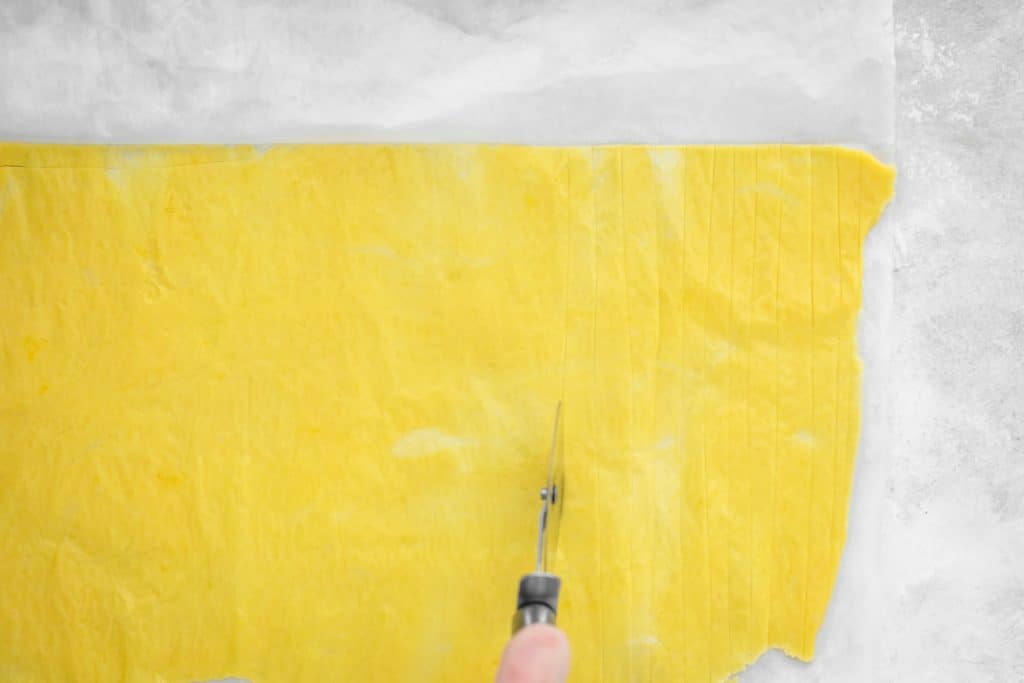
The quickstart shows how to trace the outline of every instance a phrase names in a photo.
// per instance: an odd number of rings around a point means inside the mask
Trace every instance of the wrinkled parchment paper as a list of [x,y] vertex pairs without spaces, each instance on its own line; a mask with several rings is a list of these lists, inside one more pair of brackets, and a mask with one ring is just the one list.
[[62,141],[157,142],[493,141],[538,144],[797,142],[839,143],[864,147],[887,162],[892,140],[892,74],[891,3],[880,0],[824,2],[813,0],[678,2],[410,0],[403,2],[268,2],[252,8],[238,1],[215,3],[155,2],[146,7],[114,2],[62,8],[50,3],[26,2],[7,9],[0,57],[2,138]]

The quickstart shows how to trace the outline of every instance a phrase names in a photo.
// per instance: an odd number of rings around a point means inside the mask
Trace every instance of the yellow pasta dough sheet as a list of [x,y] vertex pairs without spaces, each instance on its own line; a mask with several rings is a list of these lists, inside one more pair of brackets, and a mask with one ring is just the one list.
[[724,679],[773,646],[803,659],[811,658],[843,549],[858,427],[860,366],[855,346],[864,238],[892,193],[893,171],[864,153],[836,147],[610,147],[422,146],[130,147],[0,144],[0,679],[7,681],[192,681],[238,675],[256,681],[485,681],[492,677],[509,628],[518,577],[532,566],[539,487],[555,404],[564,401],[566,495],[555,569],[565,580],[559,620],[572,640],[574,681],[712,681]]

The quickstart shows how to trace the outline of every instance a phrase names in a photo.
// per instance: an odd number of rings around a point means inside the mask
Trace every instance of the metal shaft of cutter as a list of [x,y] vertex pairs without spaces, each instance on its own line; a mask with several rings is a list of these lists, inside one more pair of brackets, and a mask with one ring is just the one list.
[[543,572],[543,557],[545,541],[545,532],[547,517],[547,504],[542,506],[539,516],[539,523],[537,544],[536,553],[536,572]]

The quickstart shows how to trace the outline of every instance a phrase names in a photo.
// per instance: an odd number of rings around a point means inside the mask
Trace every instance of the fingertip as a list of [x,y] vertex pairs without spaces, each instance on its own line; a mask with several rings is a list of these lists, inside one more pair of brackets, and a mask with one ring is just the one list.
[[568,674],[570,662],[570,648],[568,639],[564,632],[553,626],[545,624],[536,624],[527,627],[516,633],[506,646],[496,679],[497,683],[564,683]]

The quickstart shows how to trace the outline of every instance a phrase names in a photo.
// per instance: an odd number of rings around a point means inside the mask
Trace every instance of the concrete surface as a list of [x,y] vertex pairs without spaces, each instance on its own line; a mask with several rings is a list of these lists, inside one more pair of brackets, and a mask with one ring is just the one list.
[[882,535],[885,611],[879,681],[1024,681],[1024,228],[1024,5],[1016,0],[952,2],[896,0],[898,190],[894,216],[894,302],[892,320],[892,442]]

